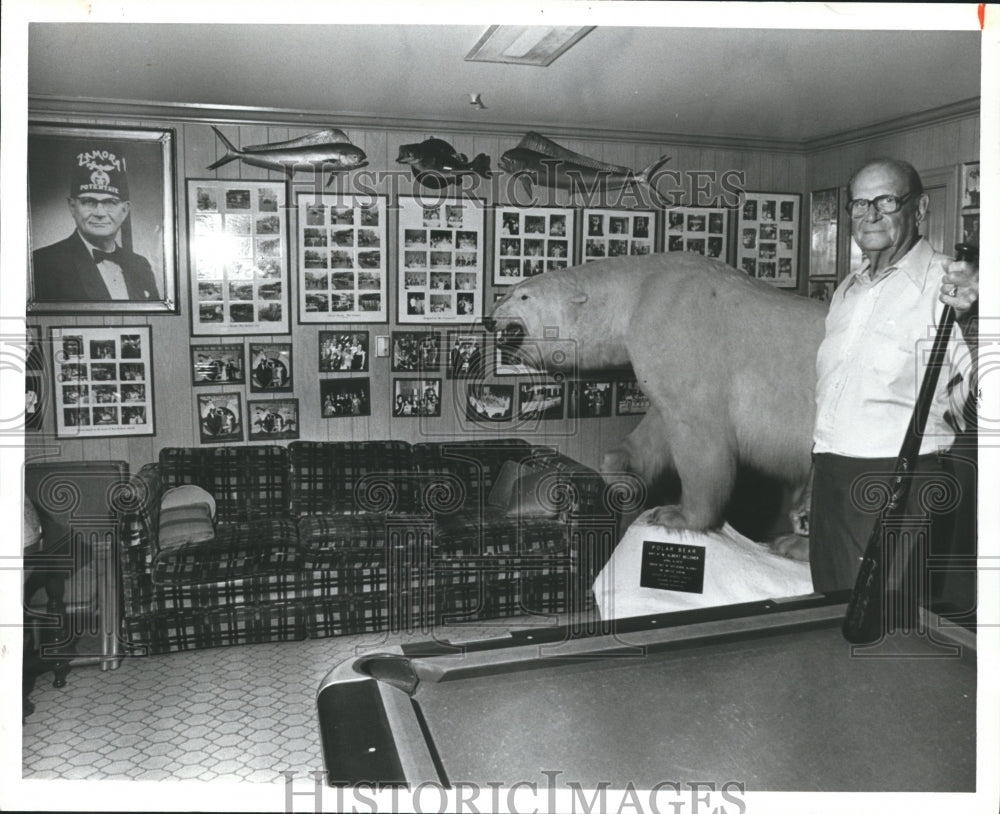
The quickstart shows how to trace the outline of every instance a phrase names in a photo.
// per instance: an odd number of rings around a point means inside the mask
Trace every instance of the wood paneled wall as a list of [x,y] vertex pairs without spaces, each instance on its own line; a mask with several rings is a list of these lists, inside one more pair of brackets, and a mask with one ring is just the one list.
[[[196,344],[290,340],[286,335],[242,337],[191,337],[185,178],[281,179],[281,175],[234,162],[209,173],[205,168],[223,153],[207,122],[123,119],[114,122],[104,118],[100,124],[164,128],[176,130],[177,181],[178,295],[180,310],[178,315],[133,317],[62,316],[32,317],[29,323],[40,325],[44,336],[52,325],[151,325],[153,336],[156,436],[55,441],[50,405],[43,432],[28,437],[27,457],[54,456],[70,459],[125,459],[134,470],[155,458],[162,447],[199,445],[196,391],[191,387],[190,346]],[[395,219],[390,221],[389,281],[389,324],[359,324],[354,327],[371,331],[371,417],[321,419],[318,365],[318,331],[336,326],[297,324],[297,285],[293,282],[290,293],[291,338],[294,348],[294,396],[300,400],[300,438],[316,440],[400,439],[413,442],[471,436],[500,437],[515,435],[558,446],[562,452],[597,468],[604,450],[612,447],[638,423],[638,416],[541,423],[531,426],[514,424],[472,428],[455,412],[465,406],[451,403],[452,383],[442,374],[442,417],[434,419],[391,418],[391,359],[374,357],[375,337],[396,329],[417,330],[420,326],[396,324]],[[974,118],[865,143],[827,149],[812,156],[797,152],[711,148],[686,145],[558,139],[567,147],[611,163],[642,169],[664,153],[672,156],[668,168],[678,171],[743,171],[747,191],[801,192],[807,205],[809,190],[842,183],[851,166],[870,154],[889,153],[908,156],[920,167],[969,160],[978,154],[978,120]],[[494,162],[519,140],[512,135],[411,132],[373,129],[347,129],[350,139],[367,153],[371,171],[406,169],[395,161],[400,145],[437,135],[471,156],[484,151]],[[229,124],[219,127],[236,146],[285,140],[311,132],[319,127]],[[494,287],[491,282],[492,224],[487,216],[484,307],[492,304]],[[807,251],[807,224],[803,222],[800,282],[805,291]],[[97,123],[87,119],[56,118],[40,113],[31,119],[76,124]],[[294,191],[310,177],[298,175],[288,203],[294,208]],[[295,217],[289,219],[289,243],[294,244]],[[293,281],[297,263],[293,244],[290,264]],[[501,383],[515,383],[523,379],[505,377]],[[216,388],[197,388],[198,392],[214,392]],[[244,411],[249,392],[243,387]],[[443,331],[460,326],[439,326]]]

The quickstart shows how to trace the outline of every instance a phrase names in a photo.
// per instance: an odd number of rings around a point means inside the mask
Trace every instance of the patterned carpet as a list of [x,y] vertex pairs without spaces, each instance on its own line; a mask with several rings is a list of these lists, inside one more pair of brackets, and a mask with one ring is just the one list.
[[320,682],[335,665],[362,650],[383,645],[438,638],[461,642],[502,635],[511,629],[567,623],[564,617],[521,617],[437,628],[436,633],[373,634],[282,643],[227,647],[125,660],[118,670],[102,672],[96,665],[73,668],[63,689],[53,689],[51,673],[40,676],[30,697],[37,709],[23,723],[22,766],[24,779],[149,780],[184,779],[243,781],[259,783],[285,782],[281,771],[308,772],[324,770],[315,706],[315,695]]

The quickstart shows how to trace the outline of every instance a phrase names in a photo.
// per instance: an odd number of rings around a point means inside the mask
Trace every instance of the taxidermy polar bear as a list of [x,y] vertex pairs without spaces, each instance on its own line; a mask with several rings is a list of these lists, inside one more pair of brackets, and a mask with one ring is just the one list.
[[585,372],[631,365],[651,407],[641,422],[618,448],[605,454],[602,469],[606,473],[630,471],[650,485],[659,474],[672,471],[681,479],[681,504],[657,508],[651,521],[669,528],[709,529],[721,526],[740,463],[801,488],[808,478],[815,408],[816,353],[824,331],[824,304],[782,291],[712,259],[689,253],[669,253],[605,260],[531,277],[512,287],[485,319],[486,330],[503,332],[504,342],[544,348],[545,366],[552,372],[558,359]]

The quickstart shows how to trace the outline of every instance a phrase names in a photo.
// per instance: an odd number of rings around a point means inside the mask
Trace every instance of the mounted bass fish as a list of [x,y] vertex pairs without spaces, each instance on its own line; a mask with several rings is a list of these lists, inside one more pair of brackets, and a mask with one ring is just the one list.
[[656,172],[669,160],[670,156],[662,156],[639,173],[627,167],[605,163],[570,150],[535,132],[529,132],[524,135],[518,146],[505,152],[498,162],[500,168],[509,173],[516,174],[524,181],[530,195],[533,183],[541,186],[571,190],[604,191],[620,190],[629,185],[636,184],[647,187],[656,202],[664,203],[662,197],[652,184]]
[[430,138],[420,143],[401,145],[397,159],[397,163],[410,165],[415,180],[422,185],[432,189],[441,189],[448,185],[457,183],[462,175],[475,174],[487,179],[491,176],[490,157],[482,152],[470,162],[466,155],[458,152],[447,142],[441,139]]
[[366,154],[359,148],[353,145],[345,134],[339,129],[327,129],[287,141],[247,146],[241,150],[235,147],[214,125],[213,130],[226,149],[226,155],[206,168],[212,170],[237,159],[256,167],[284,172],[291,176],[295,170],[309,166],[315,171],[330,170],[328,186],[336,173],[360,168],[368,165]]

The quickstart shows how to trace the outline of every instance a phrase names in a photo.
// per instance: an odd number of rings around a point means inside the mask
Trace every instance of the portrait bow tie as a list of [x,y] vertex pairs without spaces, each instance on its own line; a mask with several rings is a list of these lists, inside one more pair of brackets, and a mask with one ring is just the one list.
[[93,256],[95,263],[99,263],[105,260],[109,260],[116,263],[120,264],[121,251],[120,247],[116,247],[112,252],[105,252],[98,249],[93,249]]

